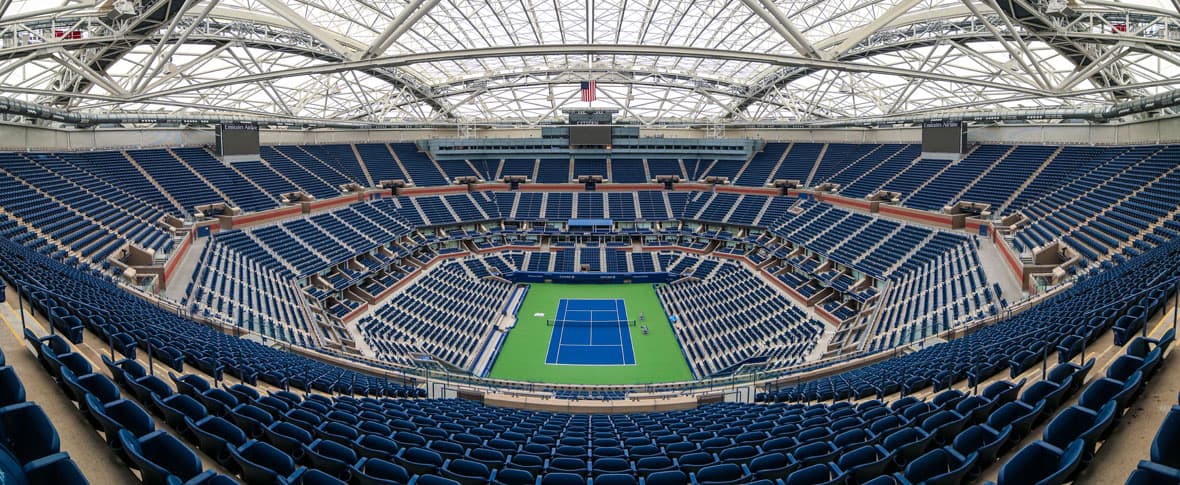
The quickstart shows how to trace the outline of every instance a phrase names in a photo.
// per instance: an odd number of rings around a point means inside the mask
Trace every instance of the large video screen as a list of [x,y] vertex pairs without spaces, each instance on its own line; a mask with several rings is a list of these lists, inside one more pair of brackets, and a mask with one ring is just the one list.
[[216,135],[217,145],[217,151],[221,156],[258,155],[260,142],[258,126],[253,125],[235,124],[218,125]]
[[611,126],[597,125],[575,125],[570,127],[570,145],[575,146],[585,146],[589,145],[598,146],[612,145],[612,130]]
[[964,126],[960,123],[923,124],[922,133],[922,151],[928,153],[962,153],[966,145],[966,131]]

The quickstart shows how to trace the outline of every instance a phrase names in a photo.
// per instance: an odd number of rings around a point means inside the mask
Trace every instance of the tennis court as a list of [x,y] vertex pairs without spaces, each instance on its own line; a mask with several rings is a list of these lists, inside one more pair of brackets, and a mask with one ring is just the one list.
[[560,299],[554,321],[545,364],[570,365],[635,365],[635,359],[624,299]]
[[[517,313],[517,321],[502,345],[489,376],[493,378],[520,381],[581,384],[635,384],[689,380],[693,377],[675,334],[651,284],[583,284],[533,283]],[[606,344],[606,349],[617,340],[613,357],[597,357],[589,366],[574,353],[567,353],[570,344]],[[619,329],[614,328],[614,340],[608,340],[610,333],[597,325],[604,325],[606,319],[629,321],[626,330],[629,343],[625,345]],[[571,321],[594,320],[593,336],[587,329],[575,329]],[[614,316],[596,313],[591,317],[568,310],[599,310],[613,310]],[[558,318],[566,321],[563,330],[555,333]],[[601,304],[574,303],[573,307],[567,307],[571,302],[599,300]],[[558,348],[551,359],[548,354],[556,341]],[[650,331],[644,335],[639,329],[645,324]],[[645,315],[645,321],[637,322],[639,314]],[[586,347],[597,352],[600,347]],[[560,359],[555,353],[560,348]],[[622,365],[628,361],[635,365]],[[621,305],[614,300],[623,300]]]

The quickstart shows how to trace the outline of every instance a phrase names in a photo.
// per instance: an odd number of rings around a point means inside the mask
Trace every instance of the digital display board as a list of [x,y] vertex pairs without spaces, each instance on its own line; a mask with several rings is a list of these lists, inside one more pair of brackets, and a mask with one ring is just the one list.
[[600,125],[575,125],[569,127],[570,146],[607,146],[612,144],[612,127]]
[[259,131],[257,125],[241,124],[221,124],[216,127],[216,151],[221,156],[258,155],[260,142]]
[[932,123],[922,125],[922,152],[927,153],[963,153],[966,146],[966,128],[960,123]]

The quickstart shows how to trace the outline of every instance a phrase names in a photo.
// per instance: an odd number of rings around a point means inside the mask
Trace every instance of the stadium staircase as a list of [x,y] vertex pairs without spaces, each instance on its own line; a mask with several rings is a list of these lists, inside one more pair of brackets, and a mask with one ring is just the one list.
[[[70,217],[81,220],[110,234],[119,234],[104,223],[58,199],[41,188],[32,184],[25,180],[15,176],[6,170],[0,168],[0,173],[7,175],[18,183],[22,184],[28,189],[47,199],[52,201],[68,212]],[[67,249],[71,246],[60,243],[62,239],[67,239],[71,236],[77,236],[83,232],[90,233],[91,227],[80,227],[68,233],[59,234],[61,239],[55,238],[50,234],[41,232],[36,224],[31,224],[14,214],[4,211],[3,213],[31,229],[35,229],[40,236],[52,241],[57,242],[59,246]],[[116,238],[97,248],[87,248],[87,252],[93,254],[102,252],[101,250],[111,244],[121,244],[122,240]],[[81,251],[69,251],[73,254],[81,256]]]
[[402,162],[390,143],[386,143],[381,144],[388,153],[397,169],[405,178],[406,184],[415,184],[410,173]]
[[[273,151],[293,165],[307,174],[313,179],[337,192],[339,191],[338,186],[326,180],[316,171],[309,168],[299,161],[297,155],[305,155],[310,157],[310,154],[298,147],[282,146],[276,146]],[[306,188],[296,184],[302,188],[306,192],[312,193]],[[296,148],[298,152],[291,152]]]
[[518,210],[520,202],[520,198],[518,193],[518,196],[513,197],[513,201],[510,213],[510,217],[513,219],[518,219]]
[[723,216],[723,220],[730,220],[730,219],[740,205],[743,199],[744,201],[745,195],[743,195],[737,199]]
[[828,144],[824,144],[811,164],[811,168],[805,181],[802,181],[802,186],[807,187],[812,187],[815,176],[820,164],[820,161],[824,158],[829,146]]
[[[918,165],[924,158],[919,154],[914,160],[899,169],[882,181],[876,190],[880,190],[884,188],[889,187],[892,182],[902,176],[908,171]],[[873,193],[871,191],[869,195]]]
[[[333,173],[343,179],[352,181],[352,178],[341,172],[336,167],[334,163],[329,163],[319,156],[311,152],[304,145],[299,145],[295,147],[305,156],[322,165],[331,173]],[[337,188],[339,184],[333,184],[329,183],[332,187]],[[308,169],[314,173],[316,171]]]
[[[32,162],[47,173],[51,173],[89,194],[114,206],[121,208],[124,212],[141,221],[147,227],[155,227],[155,223],[164,212],[123,187],[113,184],[56,155],[37,156],[21,155],[26,159]],[[148,246],[158,249],[159,235],[146,242]],[[158,230],[160,235],[171,238],[164,231]]]
[[217,186],[210,181],[204,174],[194,168],[189,162],[179,155],[172,148],[167,148],[165,151],[181,166],[193,173],[199,179],[208,186],[224,201],[235,207],[242,207],[242,205],[237,203]]
[[763,185],[769,184],[773,182],[772,177],[779,172],[780,168],[795,144],[794,142],[786,144],[781,154],[773,164]]
[[817,232],[803,241],[802,245],[809,247],[814,244],[826,234],[828,228],[837,226],[853,215],[849,211],[835,216],[837,217],[831,220],[827,227],[817,228],[812,228]]
[[1057,157],[1062,151],[1064,147],[1060,145],[1035,171],[1031,173],[1025,181],[1013,191],[1012,195],[998,208],[992,211],[995,214],[1005,214],[1008,208],[1024,191]]
[[[305,240],[290,228],[283,225],[276,226],[289,237],[302,244],[304,249],[308,252],[323,260],[330,260],[320,247]],[[332,239],[339,244],[342,244],[338,240]]]
[[925,237],[925,238],[903,257],[898,259],[899,260],[884,273],[888,274],[892,274],[897,271],[903,264],[929,244],[937,234],[937,232],[932,232]]
[[153,178],[135,159],[128,151],[122,149],[119,153],[137,170],[141,173],[144,179],[148,181],[177,209],[186,216],[192,214],[184,206],[167,191],[163,187],[160,183]]
[[1008,149],[994,160],[990,165],[980,172],[975,178],[971,180],[956,194],[950,199],[949,203],[954,204],[960,201],[961,197],[965,194],[977,183],[1004,161],[1019,145],[1011,145]]
[[763,143],[761,149],[755,150],[751,153],[739,168],[734,175],[731,183],[735,185],[745,185],[747,184],[736,183],[742,180],[745,173],[751,166],[754,160],[756,160],[761,154],[765,152],[766,146],[769,144]]
[[[1160,147],[1155,151],[1134,161],[1110,176],[1101,178],[1101,181],[1078,195],[1066,200],[1044,213],[1041,218],[1047,223],[1051,222],[1050,218],[1073,206],[1075,202],[1099,192],[1112,183],[1121,182],[1122,177],[1154,157],[1162,151],[1165,147]],[[1138,186],[1128,194],[1105,206],[1095,214],[1080,220],[1080,222],[1064,228],[1063,232],[1056,235],[1060,238],[1095,220],[1116,206],[1122,203],[1178,169],[1174,168],[1155,177],[1148,182]],[[1121,157],[1127,152],[1123,152],[1106,163],[1093,169],[1090,173],[1103,168]],[[1077,244],[1081,244],[1096,253],[1100,253],[1102,248],[1093,248],[1081,241],[1077,241]],[[1083,181],[1086,177],[1082,177],[1075,180],[1075,182]],[[1046,194],[1045,199],[1053,194]],[[1022,231],[1017,231],[1018,235]]]
[[[439,197],[439,199],[442,203],[442,204],[448,211],[455,221],[464,221],[464,218],[460,217],[458,213],[452,206],[449,202],[446,197]],[[486,214],[483,214],[485,219],[487,219]]]
[[[264,188],[256,181],[241,171],[238,167],[231,163],[218,160],[221,163],[229,170],[235,173],[250,184],[260,192],[266,195],[277,203],[278,197],[282,194],[272,194]],[[216,160],[212,153],[206,148],[203,150]]]
[[[844,194],[853,189],[858,189],[856,194],[851,194],[856,198],[863,198],[863,196],[856,197],[861,192],[866,192],[865,195],[871,194],[874,189],[866,191],[861,189],[859,183],[863,181],[867,182],[873,180],[877,175],[877,170],[887,170],[899,161],[905,162],[897,157],[904,157],[911,145],[901,145],[898,150],[883,156],[869,167],[860,167],[855,170],[860,173],[845,184],[842,184],[839,193]],[[904,166],[909,167],[921,157],[920,152],[915,157],[909,160]],[[882,185],[879,180],[876,182],[878,188]],[[899,173],[901,170],[895,170],[894,173]]]
[[350,149],[352,152],[368,183],[367,187],[378,187],[379,181],[374,179],[366,164],[363,156],[361,156],[356,144],[349,144]]
[[[1169,176],[1180,172],[1180,165],[1162,174],[1131,192],[1131,193],[1106,207],[1099,213],[1083,221],[1080,226],[1096,220],[1102,219],[1105,214],[1121,204],[1133,198],[1142,192],[1152,187],[1156,183]],[[1121,241],[1115,250],[1134,246],[1136,242],[1142,241],[1147,234],[1151,234],[1157,228],[1162,226],[1167,222],[1180,216],[1180,206],[1178,206],[1132,236],[1129,240]],[[1119,253],[1119,251],[1112,250],[1100,258],[1098,262],[1109,260]]]
[[973,147],[958,160],[948,163],[930,176],[921,184],[916,187],[908,194],[902,194],[902,199],[903,203],[915,194],[919,193],[933,181],[939,178],[946,171],[957,164],[964,159],[972,155],[981,145],[977,145]]
[[[1105,170],[1112,165],[1129,151],[1127,148],[1122,151],[1113,155],[1102,163],[1075,178],[1068,183],[1060,186],[1053,190],[1047,192],[1037,199],[1024,206],[1027,209],[1037,205],[1049,198],[1076,185],[1083,185],[1088,177],[1099,171]],[[1088,195],[1130,170],[1148,157],[1143,157],[1142,159],[1126,166],[1109,176],[1101,176],[1100,182],[1092,186],[1078,195],[1064,201],[1048,209],[1043,216],[1046,218],[1070,203]]]
[[269,170],[286,182],[300,191],[311,194],[307,190],[303,188],[286,174],[285,174],[283,170],[280,170],[271,165],[265,158],[260,157],[260,163],[264,164]]
[[[878,158],[882,150],[887,150],[886,147],[891,145],[881,144],[877,144],[870,150],[856,159],[843,164],[839,169],[832,173],[824,180],[819,182],[829,182],[841,177],[845,172],[854,173],[860,172],[862,174],[868,171],[859,166],[867,160],[876,160],[874,167],[896,152],[886,154],[886,156],[882,156]],[[901,150],[903,146],[898,146],[898,150]]]
[[[773,199],[769,197],[766,200],[766,201],[758,211],[756,216],[754,220],[754,225],[761,225],[761,222],[765,219],[767,211],[772,205]],[[776,215],[771,217],[777,217],[777,213]]]

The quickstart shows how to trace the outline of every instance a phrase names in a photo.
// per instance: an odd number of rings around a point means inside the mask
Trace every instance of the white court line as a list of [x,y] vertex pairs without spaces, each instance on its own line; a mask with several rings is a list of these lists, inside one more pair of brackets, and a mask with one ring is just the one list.
[[[565,325],[562,323],[559,335],[558,347],[557,352],[555,356],[555,363],[560,363],[560,353],[562,345],[564,335],[564,331]],[[565,316],[566,307],[567,305],[564,299],[559,303],[558,313],[563,317]],[[556,314],[555,316],[555,325],[556,323]]]

